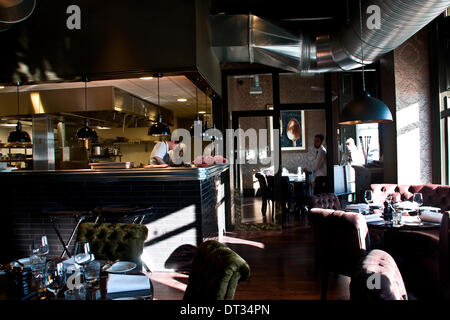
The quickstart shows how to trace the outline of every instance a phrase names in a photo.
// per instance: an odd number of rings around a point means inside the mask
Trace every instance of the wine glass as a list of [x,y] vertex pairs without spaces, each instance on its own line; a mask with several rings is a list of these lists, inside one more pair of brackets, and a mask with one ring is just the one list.
[[417,214],[419,217],[420,213],[420,209],[419,209],[423,204],[423,197],[421,193],[414,193],[413,198],[413,203],[415,203],[417,207]]
[[56,260],[51,261],[47,262],[45,270],[45,280],[44,284],[47,289],[54,294],[55,298],[57,298],[61,289],[65,287],[66,281],[66,274],[64,268],[63,262]]
[[91,251],[89,242],[81,241],[76,243],[75,254],[74,260],[77,265],[83,266],[94,260],[94,256]]
[[368,205],[369,204],[373,203],[373,194],[372,190],[366,190],[364,196],[365,201]]
[[45,266],[46,256],[49,252],[48,240],[46,236],[42,235],[39,240],[33,238],[31,250],[32,252],[31,260],[31,264],[32,274],[35,281],[35,285],[38,289],[39,292],[45,284],[43,284],[44,276],[44,272]]
[[46,235],[42,235],[40,241],[36,241],[33,239],[32,251],[33,253],[34,254],[42,258],[42,257],[46,256],[49,252],[49,248],[47,236]]

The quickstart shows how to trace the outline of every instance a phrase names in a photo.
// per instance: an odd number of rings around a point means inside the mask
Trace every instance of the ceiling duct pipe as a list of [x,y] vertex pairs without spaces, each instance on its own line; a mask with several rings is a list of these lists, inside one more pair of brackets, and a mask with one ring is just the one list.
[[[362,3],[364,23],[372,13],[366,14],[366,9],[373,5],[380,7],[380,29],[370,29],[364,26],[362,37],[360,36],[359,17],[359,7],[357,3],[349,9],[350,15],[349,24],[330,32],[312,37],[306,32],[295,33],[279,26],[275,22],[252,15],[219,15],[211,17],[212,37],[212,45],[217,56],[221,62],[244,62],[257,63],[295,72],[314,72],[345,71],[354,69],[374,62],[382,56],[396,48],[425,26],[450,6],[450,0],[430,0],[426,1],[418,0],[367,0]],[[363,44],[364,62],[361,58],[361,40]]]

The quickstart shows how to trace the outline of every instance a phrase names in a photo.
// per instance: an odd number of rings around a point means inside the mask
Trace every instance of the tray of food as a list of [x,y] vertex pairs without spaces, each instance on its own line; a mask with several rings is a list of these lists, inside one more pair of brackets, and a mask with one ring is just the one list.
[[129,169],[134,167],[134,162],[101,162],[97,163],[89,163],[89,165],[91,168],[92,169]]

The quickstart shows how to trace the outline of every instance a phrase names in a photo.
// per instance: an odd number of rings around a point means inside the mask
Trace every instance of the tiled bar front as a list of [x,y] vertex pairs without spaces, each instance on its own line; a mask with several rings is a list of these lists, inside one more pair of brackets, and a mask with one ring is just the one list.
[[[12,259],[29,256],[32,239],[45,233],[49,239],[51,256],[58,256],[62,251],[62,247],[51,225],[49,217],[43,210],[54,208],[70,208],[74,210],[91,210],[100,206],[124,204],[152,205],[153,213],[143,221],[149,232],[142,258],[152,271],[164,271],[173,269],[173,261],[182,249],[196,246],[205,239],[221,239],[225,228],[225,215],[227,211],[226,192],[229,179],[227,165],[218,165],[210,168],[177,168],[162,170],[142,170],[138,169],[107,171],[76,170],[68,171],[14,173],[0,174],[2,200],[1,240],[4,245],[0,255],[2,262],[8,262]],[[57,217],[56,223],[64,239],[68,239],[76,221],[73,215]]]

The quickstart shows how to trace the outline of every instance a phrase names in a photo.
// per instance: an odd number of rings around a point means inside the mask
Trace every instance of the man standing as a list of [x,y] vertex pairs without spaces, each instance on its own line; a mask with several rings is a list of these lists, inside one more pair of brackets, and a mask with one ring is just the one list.
[[179,142],[177,141],[170,140],[168,141],[158,142],[154,147],[151,154],[150,159],[150,164],[153,165],[165,165],[163,164],[169,165],[171,160],[170,153],[170,151],[174,150],[179,144]]
[[317,134],[314,138],[315,156],[312,167],[312,171],[314,175],[314,194],[319,194],[327,192],[327,152],[324,146],[324,136],[321,134]]

